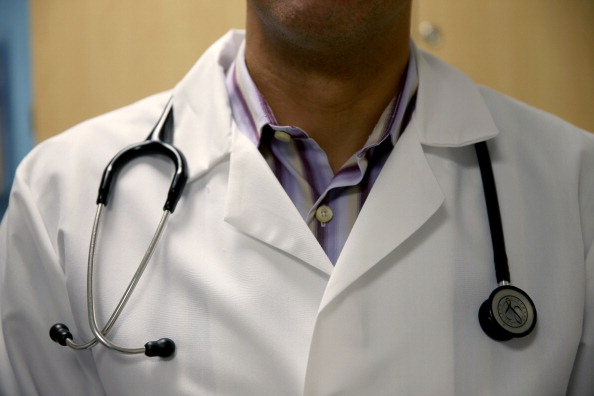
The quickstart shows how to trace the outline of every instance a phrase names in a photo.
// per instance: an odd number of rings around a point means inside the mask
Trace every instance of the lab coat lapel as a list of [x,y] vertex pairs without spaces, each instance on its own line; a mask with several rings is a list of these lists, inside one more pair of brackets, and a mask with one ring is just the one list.
[[423,226],[439,208],[443,202],[444,196],[430,168],[418,138],[413,131],[408,131],[401,138],[385,165],[361,211],[339,258],[323,299],[320,310],[345,289]]
[[244,38],[243,32],[232,31],[212,46],[178,85],[174,91],[175,143],[186,155],[190,172],[188,183],[200,178],[218,163],[230,160],[229,188],[226,204],[225,221],[246,234],[275,248],[280,249],[326,273],[331,273],[333,266],[256,147],[238,132],[232,118],[225,82],[225,74]]
[[440,184],[451,181],[436,179],[425,152],[425,146],[444,147],[461,147],[494,137],[499,133],[479,90],[465,75],[430,55],[417,50],[413,47],[418,61],[419,85],[415,112],[408,126],[395,146],[360,213],[336,265],[320,307],[320,312],[331,301],[427,223],[443,203],[444,197]]
[[173,104],[175,128],[174,142],[185,154],[189,170],[189,183],[201,177],[218,163],[228,157],[230,151],[232,116],[228,101],[228,96],[225,84],[225,74],[244,38],[240,32],[231,31],[208,49],[194,66],[173,90]]
[[332,272],[333,266],[329,259],[264,159],[255,146],[242,134],[235,129],[230,160],[229,185],[225,217],[226,221],[243,232],[273,247],[284,251],[328,274]]

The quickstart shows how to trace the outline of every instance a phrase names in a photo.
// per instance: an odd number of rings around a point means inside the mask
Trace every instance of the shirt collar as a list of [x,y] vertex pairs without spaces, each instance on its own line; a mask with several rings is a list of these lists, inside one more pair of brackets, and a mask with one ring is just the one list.
[[[240,131],[244,134],[257,146],[259,145],[264,127],[268,125],[278,126],[272,110],[256,86],[250,75],[245,62],[245,41],[241,46],[233,63],[226,73],[226,85],[230,101],[233,118],[237,124]],[[415,51],[411,49],[404,83],[402,88],[386,108],[379,119],[365,146],[373,144],[383,140],[389,134],[394,145],[402,128],[409,106],[414,106],[414,98],[419,84]]]

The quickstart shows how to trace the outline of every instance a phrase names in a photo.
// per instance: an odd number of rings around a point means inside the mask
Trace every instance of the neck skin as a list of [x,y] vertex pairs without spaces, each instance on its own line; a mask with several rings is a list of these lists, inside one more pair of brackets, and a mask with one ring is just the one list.
[[246,63],[251,76],[281,125],[295,125],[306,131],[326,153],[332,170],[336,173],[345,162],[364,145],[382,113],[401,87],[409,55],[410,4],[402,8],[398,18],[385,29],[380,29],[375,35],[360,42],[348,42],[330,46],[300,45],[267,28],[266,24],[260,22],[256,13],[248,3],[248,13],[246,29]]

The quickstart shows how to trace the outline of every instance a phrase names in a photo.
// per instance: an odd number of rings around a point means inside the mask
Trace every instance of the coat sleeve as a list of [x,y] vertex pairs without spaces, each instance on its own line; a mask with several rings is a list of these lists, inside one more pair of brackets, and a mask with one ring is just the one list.
[[72,316],[65,285],[65,278],[56,249],[58,236],[50,236],[46,223],[34,197],[44,197],[43,193],[33,194],[27,182],[27,172],[20,169],[15,180],[8,208],[0,228],[0,395],[104,395],[97,376],[90,352],[77,352],[52,342],[49,337],[49,329],[54,322],[71,320]]
[[585,142],[582,146],[584,151],[580,177],[580,189],[579,193],[581,213],[582,231],[584,237],[585,271],[586,281],[584,321],[582,335],[567,395],[571,396],[588,395],[594,394],[594,275],[594,136],[587,133]]

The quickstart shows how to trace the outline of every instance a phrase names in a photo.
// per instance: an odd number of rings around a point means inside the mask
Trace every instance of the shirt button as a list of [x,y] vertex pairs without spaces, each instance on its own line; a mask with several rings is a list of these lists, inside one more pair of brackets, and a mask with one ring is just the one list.
[[329,207],[325,205],[322,205],[317,208],[315,215],[316,219],[322,223],[326,223],[333,219],[333,213],[330,207]]
[[289,133],[282,131],[275,131],[274,136],[277,140],[284,142],[288,142],[291,141],[291,136]]

